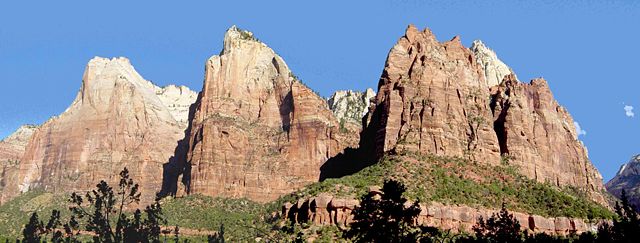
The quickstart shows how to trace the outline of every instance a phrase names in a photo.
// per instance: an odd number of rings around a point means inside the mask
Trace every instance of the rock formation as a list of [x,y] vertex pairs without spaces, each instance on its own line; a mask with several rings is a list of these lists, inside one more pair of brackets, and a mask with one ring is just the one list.
[[[96,57],[89,62],[85,70],[80,91],[70,107],[62,114],[49,120],[35,131],[22,157],[19,169],[7,176],[8,183],[1,199],[5,201],[23,192],[38,188],[54,192],[82,191],[92,189],[98,181],[103,180],[112,183],[117,183],[118,174],[125,166],[129,169],[132,176],[140,185],[143,192],[143,201],[149,201],[154,198],[161,184],[163,163],[167,163],[172,155],[178,142],[184,135],[184,126],[179,121],[183,118],[180,111],[187,101],[194,98],[191,92],[183,88],[181,95],[165,95],[162,89],[143,79],[135,70],[126,58],[109,59]],[[177,120],[172,114],[172,111],[179,116]],[[171,104],[174,99],[179,104]]]
[[505,64],[499,59],[494,51],[485,46],[483,42],[479,40],[475,40],[472,44],[470,48],[474,55],[475,59],[477,63],[484,72],[485,80],[487,86],[494,86],[500,84],[505,76],[513,73],[512,69]]
[[508,75],[500,85],[492,88],[492,94],[491,109],[494,115],[494,126],[500,146],[501,153],[508,155],[509,163],[518,166],[521,173],[540,182],[549,182],[558,186],[574,186],[592,194],[593,198],[604,203],[602,177],[597,170],[589,160],[586,148],[578,139],[573,120],[564,107],[560,106],[553,97],[546,81],[540,78],[532,80],[529,84],[518,82],[514,75]]
[[360,144],[361,148],[378,158],[387,152],[411,151],[420,153],[463,157],[490,164],[499,164],[507,159],[509,163],[520,166],[523,174],[542,182],[547,181],[560,186],[574,186],[590,194],[593,199],[604,204],[602,180],[599,173],[590,162],[583,144],[577,138],[573,122],[568,112],[555,101],[544,79],[536,79],[529,84],[519,83],[513,74],[506,75],[500,85],[495,86],[499,76],[511,71],[494,54],[480,42],[476,42],[471,50],[463,46],[458,37],[440,44],[430,30],[419,31],[413,26],[409,26],[405,34],[390,51],[379,84],[379,91],[365,119],[366,125]]
[[341,133],[337,121],[324,100],[295,78],[282,58],[266,45],[256,40],[251,32],[240,30],[234,26],[225,33],[224,47],[220,55],[213,56],[206,62],[204,87],[196,104],[188,138],[189,149],[183,177],[188,192],[213,196],[242,197],[263,202],[275,199],[279,196],[318,180],[321,165],[348,145],[357,143],[357,135]]
[[184,128],[188,127],[189,119],[189,110],[190,106],[194,103],[197,98],[197,92],[190,90],[188,87],[184,86],[169,85],[162,88],[158,87],[154,87],[156,94],[162,103],[167,107],[169,111],[178,123]]
[[5,180],[5,176],[13,172],[18,168],[21,157],[23,154],[26,146],[35,130],[37,129],[37,126],[31,125],[24,125],[19,128],[13,133],[6,138],[0,141],[0,194],[2,193],[4,188],[7,183]]
[[[282,208],[280,215],[283,219],[298,223],[306,223],[318,225],[332,225],[343,227],[351,223],[353,219],[352,211],[359,205],[359,201],[354,199],[341,198],[326,194],[322,194],[315,197],[299,200],[295,203],[286,203]],[[460,232],[473,233],[472,228],[477,222],[479,217],[486,219],[500,211],[482,208],[477,208],[461,205],[444,205],[439,203],[421,204],[421,211],[416,220],[418,225],[437,227],[442,230],[450,230],[454,232]],[[522,230],[526,230],[530,233],[544,233],[565,236],[574,233],[578,234],[588,231],[594,232],[603,221],[590,222],[584,219],[561,217],[549,217],[513,212],[515,219],[519,221]]]
[[353,91],[352,90],[340,91],[335,92],[328,100],[329,107],[333,112],[336,118],[342,123],[350,122],[360,126],[362,122],[362,118],[367,114],[371,98],[375,97],[375,92],[370,88],[363,92]]
[[606,184],[607,191],[619,198],[621,195],[623,189],[628,197],[630,203],[633,204],[638,210],[640,207],[640,155],[634,155],[627,163],[623,164],[615,176],[608,182]]
[[18,161],[24,152],[26,146],[35,130],[38,128],[34,125],[24,125],[19,127],[16,131],[4,139],[0,141],[0,162],[5,162],[9,160]]

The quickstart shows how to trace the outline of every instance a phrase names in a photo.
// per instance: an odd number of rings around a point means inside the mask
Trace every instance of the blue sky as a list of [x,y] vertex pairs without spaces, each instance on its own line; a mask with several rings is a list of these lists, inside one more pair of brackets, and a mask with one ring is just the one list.
[[640,117],[631,117],[624,107],[640,107],[638,71],[640,67],[640,4],[629,1],[537,1],[440,1],[397,0],[391,1],[299,1],[193,1],[189,4],[161,1],[3,1],[0,5],[0,137],[4,137],[23,123],[39,123],[64,111],[78,92],[85,63],[94,56],[127,56],[143,76],[159,85],[182,84],[199,91],[202,86],[204,61],[221,50],[224,31],[233,24],[251,31],[283,57],[295,73],[310,86],[326,97],[338,89],[363,89],[376,86],[388,51],[411,22],[420,28],[430,27],[442,42],[459,34],[467,47],[474,39],[481,39],[525,81],[538,76],[547,79],[556,97],[570,112],[586,133],[580,137],[588,147],[591,159],[607,180],[613,176],[620,165],[640,150],[637,140],[640,135]]

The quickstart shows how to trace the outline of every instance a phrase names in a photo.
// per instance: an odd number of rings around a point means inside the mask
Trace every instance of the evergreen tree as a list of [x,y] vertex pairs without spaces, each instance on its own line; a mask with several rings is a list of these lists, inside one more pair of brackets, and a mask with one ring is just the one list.
[[28,223],[25,226],[23,230],[23,242],[28,243],[37,243],[41,242],[41,236],[44,232],[44,227],[42,223],[39,219],[38,213],[34,212],[31,216]]
[[414,219],[418,216],[421,210],[417,201],[410,206],[405,208],[406,199],[401,196],[406,190],[405,186],[399,182],[393,180],[385,181],[380,198],[375,195],[370,194],[362,197],[360,205],[352,213],[354,217],[350,229],[346,232],[346,236],[357,242],[415,242],[419,234],[417,227],[414,227]]
[[503,203],[501,211],[497,214],[493,214],[490,218],[485,221],[481,216],[476,224],[473,228],[476,238],[491,242],[503,243],[516,242],[522,242],[522,233],[520,229],[521,227],[519,223],[512,214],[509,213],[504,204]]

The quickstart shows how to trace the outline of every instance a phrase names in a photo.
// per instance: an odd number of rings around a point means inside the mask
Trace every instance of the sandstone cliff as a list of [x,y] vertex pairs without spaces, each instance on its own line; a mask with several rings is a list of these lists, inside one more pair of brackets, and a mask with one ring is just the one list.
[[6,138],[0,141],[0,194],[2,193],[4,188],[7,183],[5,179],[7,174],[13,173],[18,167],[20,162],[21,157],[24,152],[28,142],[34,132],[37,128],[37,126],[31,125],[24,125],[19,128],[13,133]]
[[602,178],[589,160],[584,146],[577,138],[573,122],[567,111],[556,102],[544,80],[538,78],[529,84],[519,83],[513,74],[500,78],[500,75],[510,74],[510,69],[499,60],[495,54],[478,41],[469,49],[461,44],[459,37],[440,43],[428,28],[420,32],[413,26],[409,26],[405,34],[390,51],[379,84],[379,90],[366,118],[366,125],[360,144],[367,154],[373,154],[375,159],[388,152],[392,153],[406,151],[428,154],[463,157],[484,163],[495,164],[506,162],[520,166],[523,174],[542,182],[550,182],[558,186],[573,186],[585,191],[595,200],[604,204]]
[[142,188],[144,202],[153,199],[160,186],[162,177],[162,164],[168,162],[179,140],[184,136],[184,126],[173,115],[177,109],[167,108],[181,106],[194,96],[185,91],[187,97],[174,99],[180,101],[176,106],[171,105],[171,99],[163,98],[157,91],[162,89],[143,79],[135,70],[126,58],[117,58],[109,59],[96,57],[87,64],[82,80],[82,86],[71,106],[62,114],[49,120],[35,131],[22,157],[18,170],[8,175],[6,187],[2,195],[3,202],[21,193],[37,188],[55,192],[82,191],[93,188],[98,181],[105,180],[115,184],[119,172],[126,166]]
[[634,155],[627,163],[623,164],[615,176],[610,181],[606,183],[606,187],[609,192],[619,198],[620,198],[623,189],[628,197],[630,203],[634,205],[636,209],[640,208],[640,155]]
[[271,200],[319,179],[321,165],[348,145],[357,143],[357,135],[340,133],[336,118],[328,108],[326,101],[296,79],[280,56],[266,45],[255,39],[251,32],[240,30],[234,26],[225,33],[224,47],[220,55],[213,56],[206,62],[204,87],[196,104],[188,136],[188,153],[183,175],[188,193],[199,193],[212,196],[243,197],[262,202]]
[[367,114],[371,98],[375,97],[375,92],[370,88],[363,92],[353,91],[352,90],[340,91],[335,92],[328,100],[329,107],[332,111],[337,119],[343,124],[348,122],[356,124],[360,126],[362,122],[362,118]]

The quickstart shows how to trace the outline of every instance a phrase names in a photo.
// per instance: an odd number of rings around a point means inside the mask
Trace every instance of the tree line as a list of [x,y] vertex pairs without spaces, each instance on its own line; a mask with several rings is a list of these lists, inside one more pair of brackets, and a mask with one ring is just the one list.
[[[542,233],[534,234],[524,231],[519,223],[503,204],[501,211],[486,219],[479,218],[471,234],[454,234],[431,227],[416,224],[417,218],[421,211],[418,200],[410,204],[404,196],[407,187],[395,180],[388,180],[384,182],[380,195],[368,194],[361,197],[360,204],[352,211],[353,221],[334,241],[371,242],[494,242],[498,243],[515,242],[596,242],[600,243],[619,242],[637,242],[640,238],[640,218],[623,191],[620,202],[616,202],[615,209],[616,216],[611,223],[600,224],[596,232],[573,233],[567,236],[559,236]],[[104,180],[97,184],[95,189],[82,196],[76,193],[71,194],[69,212],[71,216],[66,221],[62,220],[60,211],[53,210],[47,221],[42,221],[35,211],[31,216],[28,223],[24,226],[22,239],[15,242],[33,243],[46,242],[79,242],[86,240],[109,243],[126,242],[186,242],[181,237],[178,225],[172,230],[162,229],[167,222],[158,199],[153,204],[129,214],[126,209],[140,202],[139,185],[133,182],[126,167],[120,174],[120,181],[115,189],[111,187]],[[224,242],[224,225],[218,232],[207,237],[207,242]],[[303,234],[292,241],[305,241]]]

